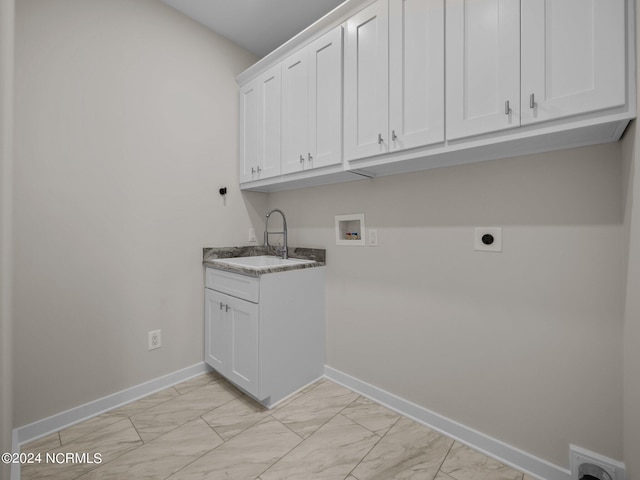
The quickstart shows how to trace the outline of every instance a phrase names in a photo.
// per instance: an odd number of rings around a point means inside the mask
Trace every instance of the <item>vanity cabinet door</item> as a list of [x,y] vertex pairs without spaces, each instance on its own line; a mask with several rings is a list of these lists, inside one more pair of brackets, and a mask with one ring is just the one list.
[[258,304],[238,299],[216,291],[205,289],[205,359],[207,363],[221,374],[249,393],[259,398],[259,315]]
[[520,0],[447,0],[446,27],[446,71],[447,81],[446,104],[447,111],[446,116],[447,139],[454,139],[512,128],[520,126]]
[[444,0],[389,0],[389,100],[390,130],[388,134],[390,151],[407,149],[444,141],[444,13],[445,9]]
[[228,333],[227,341],[229,349],[227,377],[237,385],[257,398],[262,398],[259,391],[259,355],[260,351],[259,338],[259,310],[257,304],[231,297],[225,296],[225,311],[228,305],[225,317],[226,326]]
[[345,45],[344,116],[344,152],[346,160],[352,160],[388,152],[389,140],[387,133],[389,129],[388,55],[388,0],[379,0],[347,20]]
[[522,90],[521,121],[523,125],[625,105],[625,88],[625,0],[522,0]]
[[222,374],[226,371],[228,355],[227,350],[227,339],[229,335],[228,327],[224,317],[226,316],[224,305],[225,296],[218,292],[209,289],[205,289],[205,362]]

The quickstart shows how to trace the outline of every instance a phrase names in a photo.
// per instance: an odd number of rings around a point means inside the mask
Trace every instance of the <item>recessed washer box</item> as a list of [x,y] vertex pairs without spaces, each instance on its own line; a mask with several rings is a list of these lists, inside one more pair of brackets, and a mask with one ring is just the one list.
[[347,215],[335,215],[336,245],[365,246],[365,223],[364,214],[351,214]]

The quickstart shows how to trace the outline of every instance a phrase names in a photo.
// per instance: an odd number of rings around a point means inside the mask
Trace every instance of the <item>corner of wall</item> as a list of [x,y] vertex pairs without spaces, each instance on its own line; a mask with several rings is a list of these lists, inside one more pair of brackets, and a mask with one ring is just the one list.
[[[15,0],[0,0],[0,198],[0,355],[0,436],[1,452],[10,452],[12,448],[13,405],[12,394],[12,326],[11,303],[11,280],[12,276],[11,263],[11,249],[12,173],[13,73],[14,18]],[[0,477],[9,478],[9,465],[1,465]]]

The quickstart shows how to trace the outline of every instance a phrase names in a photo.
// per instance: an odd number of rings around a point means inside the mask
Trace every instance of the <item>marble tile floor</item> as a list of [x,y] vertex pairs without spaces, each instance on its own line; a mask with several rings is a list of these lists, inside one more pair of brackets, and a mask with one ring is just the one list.
[[[100,479],[175,480],[483,480],[534,480],[526,475],[485,456],[420,424],[399,415],[329,380],[320,380],[269,411],[241,393],[214,372],[201,376],[47,436],[22,447],[23,452],[40,453],[41,462],[23,465],[21,475],[22,480],[96,480]],[[70,453],[87,455],[73,461],[45,462],[49,452],[49,458],[62,459]]]

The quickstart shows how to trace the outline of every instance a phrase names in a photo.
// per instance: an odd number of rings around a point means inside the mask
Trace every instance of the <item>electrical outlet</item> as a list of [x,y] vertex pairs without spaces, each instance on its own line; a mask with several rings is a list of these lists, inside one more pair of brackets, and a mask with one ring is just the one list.
[[497,252],[502,252],[502,227],[476,227],[474,233],[474,250],[478,251]]
[[249,235],[248,233],[249,238],[249,242],[253,243],[257,242],[256,233],[255,229],[253,228],[249,228]]
[[161,347],[161,330],[157,330],[153,331],[148,332],[148,350],[151,350],[156,349]]

